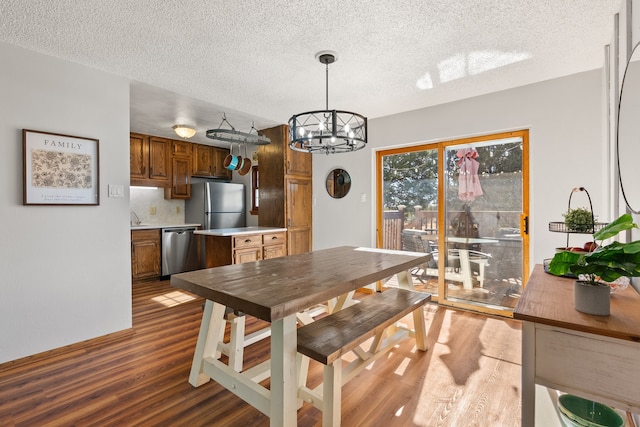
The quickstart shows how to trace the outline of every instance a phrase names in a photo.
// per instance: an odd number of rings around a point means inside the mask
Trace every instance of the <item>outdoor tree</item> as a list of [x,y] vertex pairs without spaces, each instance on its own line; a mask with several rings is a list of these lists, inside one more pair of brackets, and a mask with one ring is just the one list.
[[[446,150],[444,186],[447,190],[445,195],[447,204],[454,209],[461,209],[465,203],[474,205],[474,209],[493,210],[499,203],[501,210],[517,210],[521,208],[522,152],[520,141],[477,147],[479,168],[479,178],[484,194],[469,203],[458,199],[458,186],[459,168],[456,164],[456,146]],[[438,163],[437,148],[415,152],[403,153],[384,156],[382,170],[383,176],[384,210],[396,210],[398,205],[404,205],[408,213],[412,212],[417,204],[426,210],[438,205]]]

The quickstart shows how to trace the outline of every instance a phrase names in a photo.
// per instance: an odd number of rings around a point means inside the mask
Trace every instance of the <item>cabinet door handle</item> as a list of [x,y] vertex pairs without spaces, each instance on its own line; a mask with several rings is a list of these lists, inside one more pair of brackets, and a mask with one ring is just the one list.
[[247,239],[246,238],[245,243],[250,243],[251,241],[251,239]]
[[272,239],[273,240],[277,240],[277,236],[273,236]]

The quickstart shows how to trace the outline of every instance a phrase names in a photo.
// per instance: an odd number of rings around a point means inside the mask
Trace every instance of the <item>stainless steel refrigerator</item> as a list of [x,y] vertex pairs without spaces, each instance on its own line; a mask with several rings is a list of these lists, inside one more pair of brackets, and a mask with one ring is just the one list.
[[202,229],[213,229],[242,227],[246,226],[245,191],[244,184],[214,181],[194,178],[191,185],[191,198],[185,201],[185,222],[190,223],[197,223],[202,225]]

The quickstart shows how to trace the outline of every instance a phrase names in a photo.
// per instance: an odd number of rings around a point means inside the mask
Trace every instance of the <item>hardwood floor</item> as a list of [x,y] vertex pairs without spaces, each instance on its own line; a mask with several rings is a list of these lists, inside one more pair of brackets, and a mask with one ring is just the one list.
[[[133,285],[133,332],[110,342],[99,340],[66,353],[54,352],[47,358],[36,357],[29,363],[7,363],[0,366],[0,426],[269,426],[268,418],[213,381],[194,389],[187,381],[204,301],[171,287],[167,281]],[[343,387],[342,426],[520,426],[520,357],[521,331],[520,322],[445,309],[430,304],[426,309],[429,352],[418,352],[410,341],[406,341]],[[298,413],[298,426],[321,426],[321,412],[306,403]],[[249,347],[245,353],[245,366],[252,365],[265,357],[268,351],[268,339]],[[321,366],[312,361],[309,384],[318,384],[322,377]],[[255,320],[247,322],[247,333],[265,324]]]

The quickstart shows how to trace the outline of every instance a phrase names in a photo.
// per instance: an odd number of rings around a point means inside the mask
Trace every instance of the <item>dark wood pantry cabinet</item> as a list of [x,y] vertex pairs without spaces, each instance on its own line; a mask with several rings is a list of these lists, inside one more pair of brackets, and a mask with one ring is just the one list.
[[289,129],[287,125],[281,125],[272,128],[261,130],[260,133],[270,138],[271,144],[259,146],[258,154],[260,174],[260,203],[258,224],[262,226],[282,227],[287,228],[287,254],[292,255],[312,251],[312,163],[311,154],[296,151],[289,149]]

